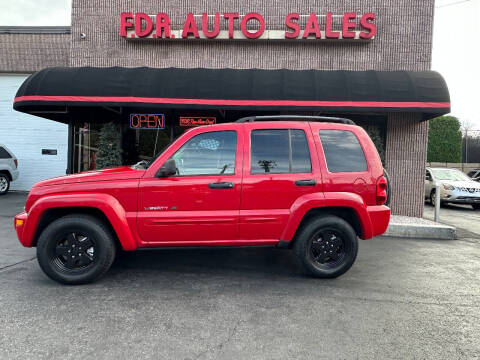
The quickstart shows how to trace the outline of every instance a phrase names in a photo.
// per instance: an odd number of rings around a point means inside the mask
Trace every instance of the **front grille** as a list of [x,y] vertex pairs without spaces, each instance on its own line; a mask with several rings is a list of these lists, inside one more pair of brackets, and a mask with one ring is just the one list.
[[462,191],[472,193],[480,193],[480,189],[475,188],[471,188],[461,187],[462,188],[458,188]]

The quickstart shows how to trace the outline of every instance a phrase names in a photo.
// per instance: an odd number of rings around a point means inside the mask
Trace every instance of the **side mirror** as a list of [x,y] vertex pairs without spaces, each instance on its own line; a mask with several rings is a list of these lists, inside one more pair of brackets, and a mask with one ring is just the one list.
[[166,177],[175,175],[177,172],[176,164],[174,159],[168,159],[162,166],[158,171],[156,175],[158,177]]

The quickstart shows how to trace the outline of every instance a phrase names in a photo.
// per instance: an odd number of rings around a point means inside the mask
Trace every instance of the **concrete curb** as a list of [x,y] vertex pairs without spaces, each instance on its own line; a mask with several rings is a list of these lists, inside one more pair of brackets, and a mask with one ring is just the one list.
[[392,216],[386,232],[384,236],[404,238],[432,239],[439,240],[454,240],[457,238],[456,233],[456,228],[451,226],[437,223],[425,219],[404,217],[396,216]]

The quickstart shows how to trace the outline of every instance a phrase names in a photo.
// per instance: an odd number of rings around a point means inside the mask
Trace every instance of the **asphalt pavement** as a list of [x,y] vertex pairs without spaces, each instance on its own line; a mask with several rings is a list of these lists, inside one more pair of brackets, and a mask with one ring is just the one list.
[[[480,210],[475,210],[469,205],[445,204],[440,209],[440,222],[449,225],[457,227],[457,233],[459,233],[462,238],[480,239]],[[434,207],[427,203],[426,202],[424,209],[424,218],[430,220],[434,220]]]
[[266,248],[251,249],[183,250],[141,251],[122,256],[100,282],[83,286],[62,286],[48,279],[41,271],[34,257],[34,250],[22,248],[14,235],[11,216],[23,207],[24,195],[12,193],[0,198],[0,357],[7,359],[101,359],[105,358],[118,359],[146,358],[159,359],[386,359],[470,359],[480,357],[480,243],[469,239],[446,241],[381,238],[361,242],[357,260],[351,270],[338,279],[328,280],[313,279],[303,274],[291,251]]

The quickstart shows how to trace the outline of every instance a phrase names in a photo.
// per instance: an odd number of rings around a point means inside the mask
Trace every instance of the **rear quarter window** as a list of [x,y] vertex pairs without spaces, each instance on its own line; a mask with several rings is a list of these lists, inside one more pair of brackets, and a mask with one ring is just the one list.
[[356,136],[351,131],[337,130],[320,130],[319,134],[324,152],[329,173],[330,172],[336,173],[339,172],[363,172],[367,170],[367,162],[362,148]]
[[0,159],[8,159],[12,158],[10,154],[2,147],[0,145]]

